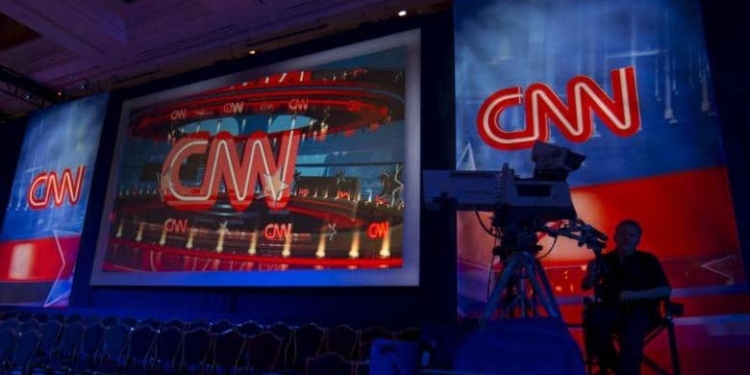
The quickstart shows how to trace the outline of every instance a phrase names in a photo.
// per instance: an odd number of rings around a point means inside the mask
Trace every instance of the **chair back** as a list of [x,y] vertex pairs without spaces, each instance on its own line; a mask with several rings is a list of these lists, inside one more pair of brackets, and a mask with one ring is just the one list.
[[256,335],[262,332],[264,328],[261,324],[255,321],[251,320],[250,321],[246,321],[239,324],[236,327],[237,330],[248,337]]
[[207,365],[207,361],[213,342],[213,334],[205,327],[199,327],[189,330],[184,334],[179,367],[179,372],[188,374],[195,373],[202,373]]
[[285,372],[291,368],[294,354],[292,348],[292,344],[294,333],[294,328],[284,322],[277,322],[265,328],[267,331],[282,339],[280,356],[276,366],[277,371]]
[[146,318],[138,322],[138,325],[141,326],[146,325],[151,327],[156,331],[158,331],[162,326],[163,322],[160,320],[156,318],[150,317],[151,318]]
[[63,330],[63,325],[59,321],[55,320],[49,320],[40,326],[39,330],[41,337],[39,348],[40,353],[44,355],[50,355],[54,347],[57,343],[60,338],[61,334]]
[[101,349],[97,356],[100,363],[111,363],[118,364],[123,363],[131,328],[125,324],[119,323],[107,328],[104,338]]
[[85,327],[81,321],[73,321],[75,322],[65,323],[63,329],[60,339],[55,347],[53,347],[52,353],[52,357],[59,358],[72,358],[77,354],[82,340]]
[[244,356],[246,341],[246,336],[235,330],[231,329],[215,334],[213,349],[213,354],[211,362],[211,367],[214,373],[223,374],[233,374],[237,373],[239,368],[247,364]]
[[126,357],[127,367],[130,371],[150,371],[153,360],[152,354],[154,345],[158,332],[150,325],[139,325],[131,330]]
[[11,360],[14,351],[16,346],[18,336],[14,328],[7,328],[0,331],[0,366]]
[[325,351],[337,353],[349,360],[354,360],[357,347],[359,343],[359,331],[348,325],[339,325],[331,328],[326,331],[325,344]]
[[38,330],[40,325],[40,324],[36,319],[32,318],[21,322],[20,323],[17,330],[20,332],[23,332],[27,330]]
[[283,339],[268,331],[263,332],[249,337],[247,341],[248,351],[248,364],[252,372],[257,374],[274,373],[282,350]]
[[[41,334],[36,330],[30,329],[26,331],[18,333],[17,343],[9,364],[7,365],[7,369],[13,370],[14,369],[23,369],[22,374],[28,373],[26,370],[37,353],[38,348],[41,337]],[[10,371],[7,373],[14,373],[14,371]]]
[[168,320],[164,323],[162,328],[175,327],[176,327],[184,331],[187,328],[188,324],[187,322],[178,318],[173,318],[169,320]]
[[183,330],[179,327],[175,326],[171,326],[160,330],[156,339],[154,356],[155,362],[154,364],[159,371],[163,371],[169,373],[173,371],[177,362],[177,356],[183,342]]
[[82,360],[86,361],[93,360],[93,359],[101,347],[107,330],[99,321],[85,326],[81,343],[78,355]]
[[325,329],[314,323],[308,323],[296,328],[292,337],[292,370],[303,370],[306,364],[307,358],[316,357],[322,352],[325,333]]
[[211,323],[209,329],[212,332],[217,334],[222,333],[228,330],[233,329],[235,328],[235,324],[228,320],[224,319],[223,319]]

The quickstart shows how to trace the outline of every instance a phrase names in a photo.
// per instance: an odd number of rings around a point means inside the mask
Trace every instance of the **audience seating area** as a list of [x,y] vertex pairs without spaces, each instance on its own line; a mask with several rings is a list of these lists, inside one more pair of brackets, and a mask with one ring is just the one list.
[[87,316],[49,312],[5,311],[0,317],[0,361],[3,373],[34,374],[226,374],[246,374],[250,375],[272,373],[290,374],[365,375],[369,373],[369,355],[372,342],[377,339],[418,341],[420,333],[417,327],[398,329],[375,326],[358,328],[347,325],[324,327],[311,322],[295,326],[282,322],[263,324],[253,321],[238,322],[226,320],[211,321],[199,319],[194,320]]

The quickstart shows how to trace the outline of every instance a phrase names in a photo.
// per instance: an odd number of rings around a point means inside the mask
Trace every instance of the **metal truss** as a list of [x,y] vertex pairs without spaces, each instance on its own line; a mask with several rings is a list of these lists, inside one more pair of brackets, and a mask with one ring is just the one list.
[[38,108],[43,108],[49,105],[62,101],[62,97],[57,95],[54,91],[45,86],[38,83],[24,75],[2,65],[0,65],[0,91],[15,98],[28,103]]

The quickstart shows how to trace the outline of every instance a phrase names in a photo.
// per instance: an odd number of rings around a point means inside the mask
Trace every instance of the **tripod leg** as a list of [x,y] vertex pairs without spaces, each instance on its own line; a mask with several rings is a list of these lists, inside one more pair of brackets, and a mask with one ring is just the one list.
[[482,317],[479,322],[480,328],[489,320],[496,309],[502,292],[505,288],[510,278],[517,268],[518,260],[516,257],[511,257],[510,261],[503,267],[500,279],[496,283],[490,298],[486,306]]
[[[559,318],[561,317],[561,313],[554,299],[554,296],[549,281],[543,268],[539,260],[535,258],[534,260],[534,274],[531,279],[534,284],[535,291],[541,291],[540,296],[540,300],[551,317]],[[533,276],[538,276],[539,280],[538,280]],[[538,282],[541,280],[541,283]]]

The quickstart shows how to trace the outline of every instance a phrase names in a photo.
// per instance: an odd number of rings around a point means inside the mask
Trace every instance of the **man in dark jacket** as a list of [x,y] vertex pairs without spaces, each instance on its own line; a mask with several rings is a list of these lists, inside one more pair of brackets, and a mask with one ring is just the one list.
[[[642,228],[636,221],[627,219],[621,222],[616,227],[614,237],[616,248],[589,263],[582,284],[584,290],[595,289],[595,302],[587,312],[587,327],[590,331],[591,347],[596,349],[602,374],[606,374],[606,369],[614,369],[617,375],[639,375],[643,354],[645,337],[660,315],[660,301],[670,296],[671,288],[659,261],[654,255],[637,249],[642,233]],[[613,339],[615,332],[619,342],[619,357],[614,350]]]

